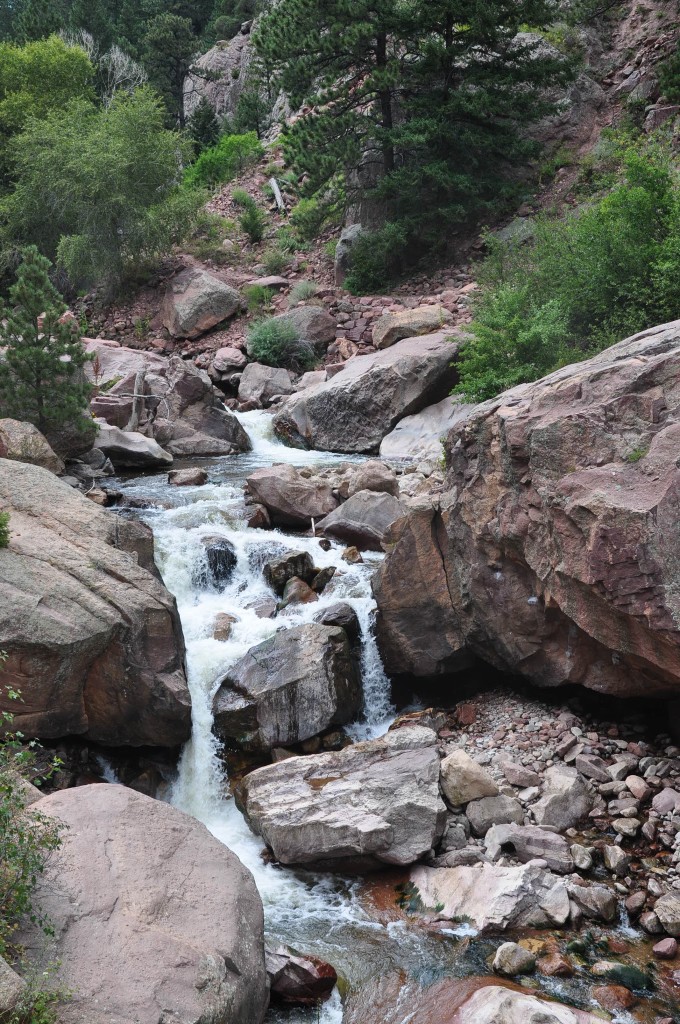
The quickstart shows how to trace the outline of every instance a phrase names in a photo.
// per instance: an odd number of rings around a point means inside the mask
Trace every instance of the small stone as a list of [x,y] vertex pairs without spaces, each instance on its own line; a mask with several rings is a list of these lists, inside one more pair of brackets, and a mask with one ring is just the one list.
[[671,937],[662,940],[653,946],[653,953],[658,959],[670,960],[676,957],[678,950],[678,943],[676,939]]
[[593,865],[593,860],[589,850],[579,844],[573,844],[570,849],[574,865],[578,870],[585,871],[589,871]]
[[629,857],[619,846],[605,846],[603,850],[603,859],[606,867],[616,875],[621,878],[626,874],[630,861]]
[[563,955],[558,952],[554,952],[547,956],[540,958],[537,963],[537,967],[541,973],[547,976],[564,977],[571,977],[574,973],[574,968],[569,958]]
[[641,824],[639,820],[635,818],[617,818],[612,823],[612,827],[619,835],[630,838],[634,838],[638,833]]
[[627,787],[633,795],[638,801],[643,802],[650,796],[652,791],[643,779],[638,776],[632,775],[626,777],[625,782]]
[[204,469],[192,469],[172,470],[168,475],[168,483],[175,486],[201,486],[207,483],[208,475]]
[[507,942],[499,945],[493,960],[493,971],[508,977],[512,977],[521,974],[528,974],[534,972],[536,965],[536,959],[534,955],[516,942]]
[[353,546],[349,546],[343,551],[341,556],[342,560],[350,564],[359,564],[364,562],[361,554],[357,548]]
[[213,638],[218,641],[225,642],[230,638],[233,626],[238,620],[235,616],[227,613],[218,613],[215,617],[213,628]]
[[641,915],[639,921],[640,925],[644,931],[651,935],[661,934],[664,930],[656,913],[652,911],[648,911]]
[[638,916],[644,907],[646,900],[646,893],[640,890],[630,895],[625,901],[625,906],[628,913],[634,917]]

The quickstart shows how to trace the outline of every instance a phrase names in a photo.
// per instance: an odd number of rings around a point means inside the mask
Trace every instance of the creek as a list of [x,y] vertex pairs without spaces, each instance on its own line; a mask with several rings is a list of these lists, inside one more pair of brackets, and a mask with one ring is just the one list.
[[[361,718],[348,729],[354,740],[377,737],[386,731],[396,715],[371,626],[375,608],[370,585],[371,575],[381,555],[365,554],[363,564],[349,565],[340,560],[342,545],[323,550],[317,538],[247,528],[243,484],[249,473],[262,466],[287,462],[299,467],[331,465],[354,460],[347,457],[287,448],[272,438],[269,414],[257,411],[238,416],[251,437],[253,451],[234,457],[200,461],[210,478],[204,487],[169,486],[166,473],[133,478],[118,482],[128,496],[153,506],[136,513],[153,528],[157,563],[167,588],[176,596],[186,642],[188,675],[193,705],[193,735],[183,751],[170,799],[174,805],[202,821],[213,835],[234,851],[252,872],[264,904],[267,944],[285,944],[300,952],[314,954],[332,963],[342,978],[343,990],[359,988],[375,978],[398,974],[404,980],[399,1002],[412,986],[425,986],[442,978],[489,974],[488,961],[499,941],[476,938],[467,924],[440,931],[425,927],[396,908],[394,886],[407,877],[387,872],[367,881],[282,868],[262,859],[263,842],[250,832],[231,795],[220,748],[212,732],[212,699],[221,676],[246,652],[281,628],[311,621],[323,607],[341,600],[352,604],[361,624],[364,706]],[[289,607],[274,619],[259,618],[251,604],[271,594],[261,574],[264,562],[282,547],[310,552],[317,567],[336,566],[340,569],[318,603]],[[219,592],[197,585],[206,557],[205,536],[228,538],[239,558],[229,585]],[[267,1024],[342,1024],[344,1011],[338,990],[320,1009],[269,1009]],[[583,1006],[587,1001],[579,979],[541,979],[543,992]],[[228,641],[217,641],[212,635],[215,615],[223,611],[238,617]],[[375,1024],[392,1017],[375,1006]],[[621,1014],[619,1022],[644,1019]]]

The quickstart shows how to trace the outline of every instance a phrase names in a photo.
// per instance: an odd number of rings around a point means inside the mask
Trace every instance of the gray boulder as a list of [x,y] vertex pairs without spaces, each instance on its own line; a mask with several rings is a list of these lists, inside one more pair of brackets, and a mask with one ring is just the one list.
[[382,440],[404,416],[414,413],[443,398],[455,383],[455,370],[451,367],[457,351],[455,341],[459,336],[439,333],[420,338],[403,340],[387,350],[347,360],[342,370],[325,383],[304,389],[287,401],[274,420],[275,432],[286,442],[299,447],[350,453],[376,453]]
[[263,575],[267,583],[279,597],[283,595],[285,587],[289,580],[297,578],[309,584],[313,581],[315,570],[311,555],[304,551],[291,551],[280,557],[272,559],[263,565]]
[[365,490],[389,494],[397,498],[399,497],[399,486],[396,473],[393,468],[378,460],[371,460],[358,466],[349,479],[347,496],[351,497],[358,492]]
[[443,440],[456,425],[467,418],[471,406],[454,397],[448,396],[437,403],[429,406],[421,411],[403,418],[396,425],[382,440],[379,451],[381,458],[391,460],[407,460],[415,463],[427,460],[441,460],[443,456]]
[[312,519],[319,521],[335,509],[338,503],[329,484],[324,481],[310,479],[304,476],[295,468],[285,463],[257,470],[246,479],[247,490],[253,501],[264,506],[268,511],[273,524],[279,526],[309,526]]
[[235,315],[241,307],[241,298],[239,292],[214,274],[202,268],[190,268],[180,272],[168,285],[162,311],[164,326],[174,338],[193,339]]
[[232,118],[236,113],[240,96],[249,86],[251,77],[249,73],[254,54],[248,30],[237,34],[232,40],[220,40],[208,51],[192,63],[192,73],[187,76],[184,83],[184,110],[187,120],[193,115],[203,99],[208,101],[219,119]]
[[295,744],[317,735],[332,726],[346,724],[355,718],[361,706],[361,686],[356,674],[346,633],[340,628],[313,623],[282,630],[249,651],[222,679],[213,703],[215,730],[221,739],[248,751],[265,752],[274,747]]
[[574,869],[574,863],[569,843],[564,837],[538,827],[515,824],[496,824],[487,831],[484,841],[488,858],[492,863],[505,854],[524,863],[536,859],[540,859],[545,861],[549,869],[561,874],[571,873]]
[[492,965],[495,972],[508,977],[532,973],[536,966],[536,958],[530,951],[514,942],[507,942],[501,944],[496,951]]
[[674,890],[658,898],[654,910],[665,932],[672,936],[676,937],[680,937],[680,894]]
[[318,530],[326,535],[334,537],[360,549],[381,550],[382,543],[386,538],[391,526],[406,514],[406,508],[391,494],[363,490],[356,493],[317,524]]
[[493,825],[516,824],[522,824],[524,820],[524,811],[519,801],[509,796],[498,795],[485,797],[469,802],[466,808],[466,815],[470,822],[473,833],[478,837],[483,837]]
[[27,990],[26,982],[10,967],[4,959],[0,956],[0,1019],[6,1019]]
[[340,627],[345,631],[351,644],[355,642],[361,637],[361,629],[358,617],[352,606],[346,602],[337,602],[325,608],[315,616],[315,621],[323,625]]
[[391,732],[377,740],[358,743],[337,752],[288,759],[248,774],[241,783],[238,795],[251,828],[262,837],[279,862],[286,864],[310,865],[342,871],[371,870],[388,864],[397,866],[413,863],[438,844],[446,824],[446,811],[438,790],[439,764],[436,733],[423,727],[411,726]]
[[249,363],[244,370],[239,383],[238,398],[241,403],[254,402],[265,407],[269,406],[274,398],[293,394],[296,390],[290,373],[287,369],[270,367],[259,363]]
[[60,1024],[111,1024],[112,1020],[147,1024],[261,1024],[268,1003],[265,967],[262,905],[251,874],[225,845],[213,837],[201,823],[166,804],[121,786],[92,785],[58,792],[39,800],[35,809],[64,823],[63,846],[49,857],[44,876],[40,877],[34,902],[55,930],[51,943],[36,923],[19,936],[31,959],[41,958],[58,965],[52,982],[69,994],[58,1010]]
[[138,432],[124,431],[115,426],[111,426],[102,420],[97,420],[98,431],[96,442],[97,446],[111,461],[114,467],[150,469],[171,465],[174,457],[162,448],[156,441]]
[[574,768],[564,765],[554,765],[545,772],[543,794],[531,807],[536,824],[554,827],[561,831],[574,826],[583,818],[589,814],[593,806],[593,797],[590,789],[584,778]]

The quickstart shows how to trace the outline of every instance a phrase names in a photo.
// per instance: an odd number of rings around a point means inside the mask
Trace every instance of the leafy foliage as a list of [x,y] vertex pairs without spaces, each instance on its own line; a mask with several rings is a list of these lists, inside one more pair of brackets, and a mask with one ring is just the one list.
[[9,513],[0,511],[0,549],[7,548],[9,544],[10,536],[10,531],[9,526],[10,518]]
[[32,120],[13,146],[17,182],[15,192],[3,202],[9,242],[33,243],[65,269],[74,287],[102,284],[111,292],[187,234],[201,201],[200,193],[193,194],[180,188],[181,161],[187,145],[177,133],[164,129],[164,111],[152,91],[146,86],[130,95],[118,94],[108,108],[98,108],[82,100],[72,101],[64,110],[52,112],[45,120]]
[[659,81],[661,89],[665,97],[672,103],[680,103],[680,45],[675,53],[659,66]]
[[82,424],[91,389],[83,374],[83,368],[89,358],[72,323],[59,323],[66,308],[49,278],[50,263],[33,248],[29,248],[19,269],[16,282],[10,290],[10,309],[0,311],[0,319],[6,318],[0,329],[0,345],[5,347],[4,359],[0,363],[0,399],[4,414],[32,422],[45,434],[61,426]]
[[246,167],[260,159],[264,152],[255,132],[251,132],[244,135],[224,135],[216,145],[204,150],[193,165],[186,170],[185,181],[188,187],[203,187],[231,181],[243,172]]
[[248,352],[257,361],[273,367],[284,367],[298,372],[309,369],[314,365],[315,359],[312,347],[301,340],[294,325],[286,321],[273,318],[260,321],[252,326],[248,334]]
[[663,146],[651,146],[641,149],[629,149],[624,158],[624,178],[610,192],[583,210],[568,214],[563,220],[540,220],[532,247],[515,247],[493,242],[481,275],[484,284],[472,328],[474,337],[464,348],[459,364],[460,391],[472,400],[484,400],[515,384],[534,380],[560,366],[585,357],[643,329],[677,317],[680,286],[680,180],[670,152]]
[[345,281],[345,287],[354,294],[371,294],[384,288],[400,271],[404,264],[408,241],[408,233],[404,225],[399,223],[389,223],[376,231],[363,233],[353,244],[351,252],[351,267]]
[[251,196],[244,189],[236,189],[232,194],[232,200],[243,211],[239,217],[239,225],[253,243],[258,243],[263,240],[266,223],[266,216]]

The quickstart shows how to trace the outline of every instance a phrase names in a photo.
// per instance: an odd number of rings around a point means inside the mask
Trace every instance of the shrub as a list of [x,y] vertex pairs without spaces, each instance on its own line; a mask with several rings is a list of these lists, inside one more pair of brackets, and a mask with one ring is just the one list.
[[323,250],[324,254],[331,260],[334,261],[339,240],[338,238],[331,239],[324,245]]
[[246,167],[260,159],[264,152],[255,132],[249,132],[243,135],[224,135],[217,144],[204,150],[193,165],[185,173],[185,184],[191,188],[199,188],[228,182],[235,179]]
[[243,288],[243,293],[246,300],[248,311],[251,313],[260,313],[266,308],[270,306],[273,295],[272,290],[260,285],[250,285]]
[[275,367],[285,367],[297,372],[309,369],[314,365],[315,359],[312,347],[301,340],[294,325],[284,320],[269,319],[260,321],[252,326],[248,334],[248,352],[256,361]]
[[239,224],[241,228],[248,236],[252,243],[258,243],[263,240],[266,223],[266,216],[249,194],[243,190],[235,190],[232,196],[233,202],[243,210],[239,218]]
[[9,525],[10,517],[8,512],[0,512],[0,549],[7,548],[9,544],[10,536],[10,532]]
[[662,93],[671,103],[680,103],[680,46],[674,55],[660,65],[659,72],[659,80]]
[[187,251],[194,255],[203,262],[211,262],[221,265],[233,261],[235,254],[233,247],[228,252],[223,243],[233,232],[236,227],[235,222],[226,219],[217,214],[208,213],[204,210],[197,215],[194,228],[186,244]]
[[262,259],[262,263],[268,275],[280,275],[288,266],[290,262],[290,256],[279,248],[272,248],[265,253]]
[[624,159],[624,179],[603,197],[584,210],[568,214],[564,219],[538,221],[533,247],[512,247],[493,242],[479,277],[483,286],[475,311],[471,340],[463,347],[459,367],[459,390],[472,400],[483,400],[514,384],[534,380],[560,366],[585,357],[640,330],[677,317],[680,282],[680,181],[666,147],[654,145],[628,151]]
[[376,232],[367,232],[358,238],[351,250],[351,267],[345,281],[345,287],[355,295],[369,294],[380,291],[388,285],[400,271],[407,246],[407,234],[403,225],[396,223],[389,223]]
[[327,219],[328,211],[316,198],[302,198],[290,213],[289,220],[295,230],[302,239],[309,241],[314,240],[318,235]]
[[312,298],[317,294],[318,290],[317,285],[309,281],[301,281],[294,285],[290,292],[289,301],[290,305],[293,306]]
[[235,206],[242,209],[246,209],[255,205],[255,201],[245,189],[234,189],[232,193],[232,200]]

